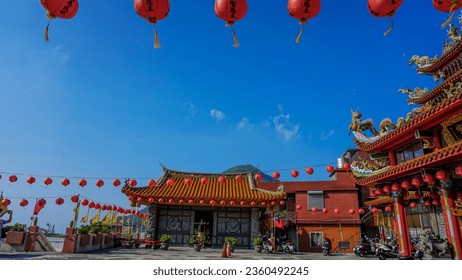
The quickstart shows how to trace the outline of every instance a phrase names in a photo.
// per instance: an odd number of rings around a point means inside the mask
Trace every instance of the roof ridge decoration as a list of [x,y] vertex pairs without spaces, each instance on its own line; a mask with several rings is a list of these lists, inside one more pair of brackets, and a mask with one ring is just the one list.
[[253,169],[248,171],[240,172],[227,173],[219,172],[193,172],[187,171],[175,170],[168,168],[161,164],[162,168],[163,168],[164,174],[168,171],[168,174],[172,174],[190,176],[224,176],[243,175],[251,174],[255,171],[258,170],[258,166]]

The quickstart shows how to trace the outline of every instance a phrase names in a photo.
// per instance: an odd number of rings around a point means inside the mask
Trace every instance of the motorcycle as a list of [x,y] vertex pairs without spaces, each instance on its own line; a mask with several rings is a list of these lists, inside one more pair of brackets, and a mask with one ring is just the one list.
[[377,243],[375,244],[376,248],[376,255],[380,260],[384,260],[388,258],[396,258],[399,256],[398,247],[396,243],[397,240],[395,240],[388,244],[382,243]]
[[274,248],[272,242],[269,240],[267,240],[263,242],[263,249],[266,250],[264,251],[268,253],[272,253]]
[[282,246],[285,253],[292,254],[295,250],[295,243],[290,240],[287,240],[289,241],[283,243]]
[[366,257],[369,255],[374,255],[375,253],[375,246],[372,244],[368,242],[357,242],[353,250],[356,255],[362,257]]
[[332,251],[332,247],[331,240],[329,238],[325,238],[322,246],[322,252],[324,256],[329,255],[330,255]]
[[423,259],[425,254],[423,250],[422,251],[420,247],[419,240],[416,238],[411,238],[411,250],[413,258],[416,259],[422,260]]

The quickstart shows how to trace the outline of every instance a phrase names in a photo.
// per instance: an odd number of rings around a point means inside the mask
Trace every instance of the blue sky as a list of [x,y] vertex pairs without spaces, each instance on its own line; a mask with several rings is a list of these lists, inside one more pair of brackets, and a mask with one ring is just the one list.
[[[382,35],[390,26],[389,19],[372,17],[367,10],[367,1],[323,1],[320,13],[305,26],[300,45],[294,42],[300,27],[297,20],[287,15],[287,1],[248,1],[248,14],[234,26],[241,47],[234,48],[230,29],[213,12],[213,1],[172,1],[169,16],[156,25],[162,47],[153,49],[153,27],[135,13],[132,1],[80,1],[79,13],[71,20],[56,19],[51,22],[48,43],[43,40],[47,19],[43,7],[36,1],[19,0],[0,3],[0,173],[0,191],[12,198],[15,222],[29,223],[34,198],[47,197],[49,202],[39,217],[39,225],[54,223],[61,232],[72,217],[71,195],[79,194],[94,201],[127,206],[127,199],[109,183],[114,178],[137,178],[142,185],[150,178],[158,179],[162,172],[159,162],[171,169],[204,172],[221,172],[237,164],[254,164],[269,174],[278,169],[282,180],[292,180],[289,170],[300,169],[299,180],[328,180],[325,165],[332,164],[354,143],[348,133],[351,110],[359,108],[364,118],[372,118],[376,124],[387,117],[395,121],[413,109],[406,104],[406,96],[397,92],[398,88],[433,87],[437,85],[431,77],[419,76],[407,62],[413,54],[433,56],[440,53],[447,32],[439,26],[450,16],[434,9],[430,1],[404,1],[394,18],[394,28],[388,36]],[[22,197],[29,197],[30,205],[24,209],[17,204]],[[89,185],[82,189],[77,186],[77,178],[87,178]],[[67,199],[64,205],[57,207],[53,201],[58,195]],[[30,187],[24,180],[30,175],[37,176],[37,182]],[[59,183],[63,177],[72,178],[67,190]],[[42,182],[47,175],[56,182],[46,188]],[[10,174],[18,174],[19,182],[11,184],[7,179]],[[94,183],[97,178],[105,179],[105,185],[99,190]],[[310,178],[303,170],[310,165],[316,169]]]

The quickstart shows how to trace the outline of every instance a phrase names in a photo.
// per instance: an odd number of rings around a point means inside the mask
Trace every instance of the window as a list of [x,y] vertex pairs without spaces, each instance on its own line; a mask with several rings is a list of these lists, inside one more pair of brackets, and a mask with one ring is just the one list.
[[322,247],[323,239],[323,233],[321,232],[310,232],[310,247],[314,248],[318,248]]
[[324,207],[324,192],[322,191],[308,191],[308,209],[311,211],[312,208],[315,207],[318,209],[323,209]]
[[419,141],[414,143],[403,148],[403,150],[400,150],[396,152],[396,160],[398,164],[414,159],[420,157],[424,155],[424,152],[421,141]]

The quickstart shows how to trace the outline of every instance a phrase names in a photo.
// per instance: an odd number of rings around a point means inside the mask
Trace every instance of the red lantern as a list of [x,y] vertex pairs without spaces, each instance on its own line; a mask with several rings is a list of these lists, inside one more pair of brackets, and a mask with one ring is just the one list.
[[416,208],[417,206],[418,205],[414,202],[412,202],[409,204],[410,208]]
[[276,180],[280,178],[280,173],[278,171],[274,171],[272,175],[272,177]]
[[48,186],[49,185],[53,183],[51,182],[53,182],[51,178],[47,177],[48,178],[44,179],[44,184]]
[[74,195],[71,197],[71,201],[75,203],[77,203],[79,199],[79,196],[78,195]]
[[100,179],[96,181],[96,186],[100,188],[101,187],[104,185],[104,181]]
[[192,183],[192,179],[190,178],[185,178],[184,181],[185,185],[191,185]]
[[56,202],[57,205],[62,205],[64,203],[64,199],[62,198],[57,198],[55,202]]
[[183,204],[184,202],[183,198],[182,200],[181,198],[178,202],[179,204]]
[[200,199],[199,204],[205,204],[205,200],[201,200]]
[[314,173],[314,169],[311,167],[307,167],[306,170],[305,170],[308,175],[312,175]]
[[221,206],[225,206],[226,205],[226,201],[222,200],[221,199],[220,204]]
[[87,181],[85,179],[81,179],[81,181],[80,179],[78,184],[82,187],[86,186],[87,185]]
[[216,201],[214,200],[212,200],[208,203],[213,206],[216,204]]
[[194,202],[195,201],[191,199],[189,200],[188,201],[189,204],[193,204]]
[[[165,18],[168,14],[170,9],[170,5],[169,0],[134,0],[134,6],[135,10],[140,17],[146,19],[150,23],[156,24],[158,20],[159,21]],[[158,34],[156,28],[154,28],[154,32],[155,38],[154,48],[160,48],[160,43],[158,39]]]
[[311,211],[313,212],[317,212],[318,208],[317,210],[317,207],[312,207]]
[[326,168],[326,171],[330,173],[332,173],[334,171],[334,167],[332,165],[328,165]]
[[99,203],[96,203],[94,207],[94,208],[98,210],[99,208],[100,210],[101,206]]
[[9,206],[11,204],[11,200],[9,199],[5,199],[2,201],[2,205],[5,206]]
[[134,201],[135,199],[136,198],[132,196],[128,196],[129,201]]
[[373,189],[368,190],[371,191],[369,193],[370,197],[374,197],[377,196],[376,191]]
[[400,190],[400,185],[397,183],[393,183],[391,187],[391,190],[397,192]]
[[119,179],[114,179],[112,183],[114,186],[115,187],[116,187],[120,186],[121,182]]
[[156,181],[154,179],[150,179],[148,182],[149,187],[155,187],[156,185]]
[[239,182],[241,182],[243,179],[242,175],[239,174],[235,176],[235,180]]
[[392,210],[393,209],[389,206],[387,206],[383,209],[387,212],[391,212]]
[[439,11],[442,12],[447,12],[451,13],[450,17],[442,24],[442,28],[443,28],[448,24],[450,23],[453,17],[455,12],[462,7],[462,1],[458,0],[433,0],[432,2],[434,7]]
[[165,200],[163,198],[159,198],[158,201],[160,203],[164,203]]
[[438,170],[435,174],[436,179],[440,180],[441,181],[445,181],[449,179],[449,173],[444,170]]
[[388,193],[387,194],[391,192],[391,189],[389,185],[385,185],[382,189],[384,193]]
[[358,210],[359,215],[360,214],[364,214],[365,212],[365,210],[361,208]]
[[107,205],[102,205],[101,208],[102,211],[106,211],[107,209]]
[[129,182],[129,186],[132,187],[136,187],[137,185],[137,181],[135,179],[131,179]]
[[85,206],[89,205],[89,201],[87,199],[83,199],[85,200],[82,200],[81,204],[84,206]]
[[355,214],[356,211],[353,209],[349,209],[349,212],[351,215]]
[[335,207],[334,212],[335,214],[339,214],[340,213],[340,209],[336,208]]
[[208,179],[206,177],[202,177],[200,181],[201,183],[201,184],[205,185],[208,184]]
[[428,207],[429,206],[431,206],[431,202],[428,200],[427,199],[424,203],[424,205]]
[[432,201],[432,204],[435,205],[435,206],[440,204],[438,200],[437,201],[436,199]]
[[377,188],[374,192],[375,192],[376,196],[380,196],[383,195],[383,190],[381,188]]
[[111,205],[107,205],[106,208],[109,212],[110,211],[113,209]]
[[28,201],[26,199],[22,199],[19,204],[20,206],[24,207],[28,205]]
[[296,208],[297,210],[301,210],[302,208],[302,206],[298,204],[297,203]]
[[225,176],[221,176],[218,178],[218,182],[221,184],[227,183],[226,182],[226,177]]
[[168,179],[166,183],[167,183],[167,186],[172,187],[174,185],[175,181],[172,179]]
[[422,179],[419,177],[414,177],[413,179],[412,177],[411,184],[412,185],[418,188],[422,185]]
[[137,199],[137,203],[140,204],[143,202],[143,198],[142,197],[138,197]]
[[259,204],[263,207],[266,207],[267,203],[264,201],[263,201]]
[[232,200],[232,202],[231,200],[229,204],[231,205],[229,206],[235,206],[236,204],[236,202]]
[[299,43],[303,30],[303,25],[307,23],[308,20],[315,17],[319,13],[321,6],[321,0],[288,0],[288,12],[291,17],[298,19],[301,26],[300,31],[295,41]]
[[[226,22],[226,27],[233,26],[235,21],[242,19],[246,14],[248,9],[246,0],[215,0],[214,11],[217,16],[218,17]],[[234,41],[234,47],[239,47],[239,43],[236,37],[234,30],[232,30],[233,37]]]
[[455,170],[454,169],[456,175],[461,176],[462,176],[462,165],[460,165],[456,167]]
[[426,173],[424,177],[423,178],[424,182],[431,185],[432,184],[435,182],[435,179],[433,175],[429,173]]
[[270,205],[273,207],[276,206],[277,202],[276,204],[276,201],[271,201]]
[[374,207],[371,209],[371,211],[373,214],[377,214],[378,212],[378,208]]
[[244,201],[240,201],[240,206],[245,206],[246,204],[246,202]]
[[285,205],[285,200],[280,200],[279,203],[282,207],[283,206]]
[[297,178],[299,175],[299,174],[298,170],[293,170],[291,171],[291,175],[293,178]]
[[17,176],[16,175],[12,175],[10,176],[9,177],[9,181],[12,183],[17,181]]
[[256,175],[255,173],[254,179],[257,181],[259,181],[263,179],[263,177],[261,173],[257,173]]
[[41,5],[47,10],[46,15],[49,21],[45,33],[45,41],[49,41],[48,32],[49,25],[50,21],[56,18],[56,17],[64,19],[70,19],[74,17],[77,13],[79,8],[79,4],[77,0],[40,0]]
[[[401,5],[402,4],[402,0],[368,0],[368,9],[371,15],[375,16],[376,17],[384,17],[386,16],[390,18],[393,17],[396,11]],[[391,26],[388,31],[385,32],[384,35],[387,35],[391,30],[393,26],[393,21],[391,21]]]
[[348,170],[350,170],[350,164],[348,162],[344,162],[346,163],[343,163],[343,169]]
[[411,186],[408,180],[403,180],[401,183],[401,188],[405,189],[409,189]]
[[167,201],[171,204],[174,204],[175,202],[175,200],[174,199],[170,199]]
[[256,206],[256,202],[255,201],[251,201],[250,205],[252,206]]
[[26,181],[28,182],[26,183],[32,184],[36,182],[36,178],[31,176],[29,177],[28,177]]
[[328,213],[328,209],[327,208],[323,208],[322,211],[324,213]]
[[61,183],[62,185],[66,187],[70,184],[70,180],[66,178],[64,178]]
[[148,199],[148,201],[150,204],[154,203],[155,199],[151,197]]

